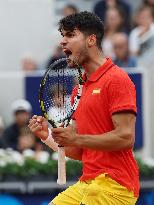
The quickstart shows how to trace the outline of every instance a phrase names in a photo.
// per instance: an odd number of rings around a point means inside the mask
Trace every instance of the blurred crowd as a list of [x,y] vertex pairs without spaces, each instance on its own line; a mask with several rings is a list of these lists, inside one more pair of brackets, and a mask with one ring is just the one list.
[[137,10],[133,12],[132,6],[129,1],[119,0],[102,0],[97,2],[94,8],[94,12],[101,18],[104,23],[105,27],[105,34],[104,38],[102,42],[102,48],[105,55],[111,57],[117,65],[123,68],[125,67],[148,66],[150,62],[145,62],[147,61],[147,57],[152,59],[151,55],[154,50],[154,0],[143,0],[137,9]]
[[11,109],[13,117],[13,122],[9,125],[5,127],[4,122],[2,118],[0,118],[0,148],[12,148],[13,150],[17,150],[20,152],[22,152],[27,149],[38,150],[42,149],[43,151],[43,145],[40,144],[40,143],[30,131],[28,127],[27,126],[31,117],[32,113],[32,107],[30,103],[27,100],[23,99],[17,99],[19,100],[15,100],[11,105]]
[[[151,66],[154,61],[153,55],[154,51],[154,0],[141,0],[140,4],[136,10],[133,9],[131,4],[127,1],[123,0],[100,0],[95,3],[93,8],[93,12],[101,18],[104,23],[105,29],[105,34],[104,38],[102,42],[102,47],[105,57],[111,57],[115,63],[119,66],[123,68],[129,68],[141,66]],[[29,120],[32,114],[32,108],[29,102],[23,99],[19,99],[11,104],[12,109],[12,113],[15,120],[10,125],[6,127],[2,117],[0,117],[0,148],[11,148],[22,152],[26,149],[32,149],[37,151],[46,149],[42,143],[31,133],[27,126]],[[25,54],[21,60],[21,69],[25,72],[34,72],[41,69],[46,70],[52,62],[61,58],[65,56],[61,49],[60,45],[57,45],[51,55],[47,57],[47,60],[40,65],[38,63],[31,54]],[[76,6],[72,4],[68,4],[63,8],[61,12],[62,16],[66,16],[81,11]]]
[[[132,4],[125,0],[100,0],[95,3],[93,8],[93,12],[100,17],[104,24],[105,28],[105,34],[104,38],[102,42],[102,48],[105,56],[111,57],[118,66],[123,67],[128,67],[145,66],[149,67],[154,61],[152,55],[154,52],[154,0],[141,0],[140,4],[137,9],[134,10]],[[58,44],[48,57],[46,61],[39,65],[36,61],[32,56],[24,56],[21,60],[21,67],[25,72],[34,71],[42,69],[47,69],[51,63],[60,58],[65,56],[60,46]],[[62,8],[61,15],[63,17],[81,11],[75,6],[77,5],[69,4]]]

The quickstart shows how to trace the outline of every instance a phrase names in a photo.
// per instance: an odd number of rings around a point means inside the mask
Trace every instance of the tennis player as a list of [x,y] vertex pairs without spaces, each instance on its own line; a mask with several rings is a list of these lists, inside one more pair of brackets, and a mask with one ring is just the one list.
[[[68,188],[53,199],[50,205],[135,205],[139,194],[139,176],[138,167],[133,155],[132,151],[135,139],[136,103],[136,94],[135,87],[133,83],[125,72],[114,64],[110,58],[105,58],[101,48],[101,44],[104,33],[104,26],[100,19],[92,13],[84,11],[77,14],[73,14],[62,19],[59,24],[59,29],[62,35],[61,45],[68,58],[68,63],[71,67],[75,66],[75,62],[83,66],[85,73],[83,77],[85,81],[81,98],[78,107],[73,116],[73,124],[65,128],[55,128],[51,130],[52,134],[49,134],[46,120],[43,117],[34,115],[30,122],[29,126],[32,132],[53,149],[57,152],[57,143],[65,147],[67,157],[77,160],[81,160],[83,164],[83,173],[78,182]],[[77,92],[75,88],[72,95],[72,102]]]

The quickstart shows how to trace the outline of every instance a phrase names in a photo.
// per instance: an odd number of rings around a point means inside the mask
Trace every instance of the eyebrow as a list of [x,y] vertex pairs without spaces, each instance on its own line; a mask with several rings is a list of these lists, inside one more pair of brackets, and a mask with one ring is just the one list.
[[75,33],[74,30],[72,31],[67,31],[63,32],[62,30],[61,34],[62,36],[66,36],[70,34]]

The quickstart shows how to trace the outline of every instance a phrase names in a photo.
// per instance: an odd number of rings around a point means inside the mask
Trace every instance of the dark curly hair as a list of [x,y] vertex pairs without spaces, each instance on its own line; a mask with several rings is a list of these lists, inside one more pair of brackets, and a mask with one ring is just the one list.
[[78,29],[84,34],[88,36],[88,35],[92,35],[92,34],[96,35],[96,43],[98,48],[101,48],[101,44],[104,34],[104,27],[103,23],[98,16],[97,16],[93,13],[87,11],[83,11],[78,13],[72,14],[66,17],[61,19],[59,22],[59,31],[62,32],[63,30],[68,31],[72,31],[76,28]]

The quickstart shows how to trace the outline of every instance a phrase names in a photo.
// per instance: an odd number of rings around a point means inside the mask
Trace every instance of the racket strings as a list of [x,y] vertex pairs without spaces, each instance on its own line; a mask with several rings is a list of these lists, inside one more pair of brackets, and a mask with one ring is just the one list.
[[[73,69],[67,68],[67,66],[66,61],[60,61],[62,62],[58,63],[50,69],[49,70],[46,75],[42,93],[42,100],[44,104],[44,109],[48,116],[48,120],[52,121],[55,126],[59,126],[64,120],[65,119],[72,115],[71,102],[71,95],[72,89],[74,86],[74,80],[78,75],[79,77],[79,71],[76,70],[78,69]],[[69,120],[68,121],[66,124],[68,124]]]
[[[82,76],[81,67],[77,66],[79,68],[77,69],[73,69],[67,68],[67,66],[66,59],[61,59],[52,64],[46,72],[41,82],[39,93],[39,97],[40,107],[43,115],[53,127],[58,127],[62,124],[65,128],[69,123],[71,119],[71,118],[79,103],[79,100],[81,96],[83,83]],[[65,149],[62,147],[58,147],[58,178],[57,182],[60,184],[65,184],[66,180],[65,156]],[[74,100],[74,104],[71,106],[71,97],[72,90],[75,86],[74,83],[77,76],[78,76],[78,86],[77,95]]]

